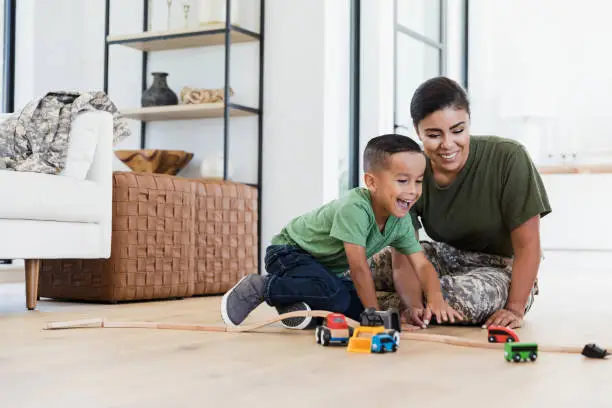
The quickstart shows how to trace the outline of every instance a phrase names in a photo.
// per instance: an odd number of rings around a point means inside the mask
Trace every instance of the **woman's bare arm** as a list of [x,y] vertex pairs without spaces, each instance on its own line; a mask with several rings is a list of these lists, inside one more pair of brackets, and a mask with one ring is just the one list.
[[540,217],[538,215],[533,217],[511,232],[511,236],[514,253],[514,260],[512,270],[512,277],[510,290],[506,308],[522,317],[532,288],[536,279],[540,263],[541,254],[540,239]]

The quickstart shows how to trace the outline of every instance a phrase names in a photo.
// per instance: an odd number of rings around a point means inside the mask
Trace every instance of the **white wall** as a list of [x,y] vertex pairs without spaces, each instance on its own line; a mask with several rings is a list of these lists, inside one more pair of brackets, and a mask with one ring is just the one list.
[[[266,0],[265,22],[264,123],[262,221],[262,249],[290,219],[337,196],[339,175],[338,158],[348,136],[349,82],[349,0]],[[101,90],[103,85],[104,19],[104,0],[97,0],[20,0],[18,7],[16,109],[20,109],[31,99],[51,89]],[[148,124],[146,147],[187,150],[195,153],[195,157],[181,175],[198,178],[200,160],[222,153],[223,119],[198,121],[174,121]],[[219,88],[223,86],[223,47],[149,53],[149,71],[169,71],[169,85],[177,94],[183,86]],[[141,92],[141,53],[121,46],[110,46],[109,95],[120,109],[140,106]],[[233,118],[230,127],[230,157],[234,178],[240,181],[257,182],[257,118]],[[235,92],[234,102],[257,107],[258,44],[235,44],[231,56],[231,85]],[[111,0],[110,35],[128,34],[140,31],[142,26],[142,0]],[[238,22],[241,26],[259,32],[259,0],[238,0],[241,10]],[[166,26],[166,1],[151,0],[151,30],[164,30]],[[139,148],[139,122],[129,121],[133,136],[118,145],[117,149]],[[172,27],[182,28],[183,16],[180,2],[173,2]],[[128,169],[115,158],[115,170]],[[193,24],[198,11],[195,5],[191,14]]]
[[322,0],[302,0],[296,1],[268,0],[266,22],[266,91],[265,120],[263,220],[262,230],[264,245],[293,217],[316,207],[335,196],[338,177],[337,154],[339,137],[348,134],[348,86],[346,82],[348,77],[349,13],[348,2],[344,0],[332,3]]
[[[469,82],[473,113],[472,132],[483,134],[497,134],[524,142],[538,165],[555,164],[573,161],[577,163],[612,162],[612,155],[588,154],[594,151],[612,150],[612,131],[606,117],[612,105],[608,90],[612,84],[612,56],[607,43],[612,34],[612,28],[607,21],[612,9],[612,3],[596,0],[584,0],[578,3],[570,0],[515,0],[511,2],[492,2],[488,0],[470,0]],[[569,249],[612,250],[612,220],[609,216],[609,204],[612,200],[612,190],[606,187],[612,182],[612,175],[543,175],[554,212],[542,221],[542,240],[544,249]]]

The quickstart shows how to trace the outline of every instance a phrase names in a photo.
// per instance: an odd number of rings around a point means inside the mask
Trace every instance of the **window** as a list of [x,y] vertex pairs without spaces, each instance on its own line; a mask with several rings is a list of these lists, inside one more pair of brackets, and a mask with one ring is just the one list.
[[362,183],[360,160],[367,141],[374,136],[393,131],[417,139],[410,114],[410,102],[416,88],[425,80],[440,75],[445,75],[461,83],[467,90],[467,9],[469,0],[414,0],[368,1],[352,0],[351,39],[351,78],[349,159],[348,188],[355,187]]
[[394,73],[394,127],[396,132],[416,137],[414,132],[410,115],[410,102],[413,94],[419,84],[431,77],[446,74],[446,36],[445,29],[447,25],[445,0],[394,0],[395,32]]

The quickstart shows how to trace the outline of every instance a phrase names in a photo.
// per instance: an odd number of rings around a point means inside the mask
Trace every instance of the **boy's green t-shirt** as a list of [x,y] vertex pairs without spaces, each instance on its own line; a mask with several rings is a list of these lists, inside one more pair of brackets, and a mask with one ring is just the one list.
[[420,251],[422,247],[416,238],[410,215],[400,218],[390,216],[382,232],[378,229],[371,203],[370,193],[367,189],[359,187],[353,189],[345,196],[327,203],[315,210],[300,216],[292,220],[271,240],[272,244],[297,246],[309,253],[334,274],[340,275],[346,272],[349,268],[347,257],[344,248],[344,241],[365,247],[367,259],[387,246],[395,247],[400,252],[408,255]]
[[[511,231],[535,215],[545,216],[552,211],[543,182],[533,162],[523,146],[516,141],[492,136],[471,136],[470,141],[470,151],[466,164],[456,179],[448,186],[441,187],[436,184],[428,159],[424,179],[422,196],[410,211],[416,229],[424,228],[427,234],[432,240],[446,243],[461,250],[480,252],[508,257],[513,257]],[[422,219],[419,223],[417,216]]]

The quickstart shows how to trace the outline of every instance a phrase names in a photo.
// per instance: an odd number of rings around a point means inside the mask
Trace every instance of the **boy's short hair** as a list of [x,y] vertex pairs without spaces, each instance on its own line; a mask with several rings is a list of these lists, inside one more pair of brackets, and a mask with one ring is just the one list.
[[387,134],[375,137],[369,140],[363,154],[363,160],[364,172],[374,171],[386,168],[388,157],[395,153],[404,152],[411,152],[422,153],[422,149],[420,148],[419,144],[409,137],[397,134]]

